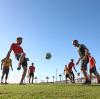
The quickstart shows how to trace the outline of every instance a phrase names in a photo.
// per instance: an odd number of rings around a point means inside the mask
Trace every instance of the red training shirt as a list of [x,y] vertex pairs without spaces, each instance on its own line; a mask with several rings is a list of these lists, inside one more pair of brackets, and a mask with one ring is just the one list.
[[35,67],[34,66],[30,66],[29,69],[29,73],[31,73],[35,72]]
[[96,67],[95,66],[95,61],[94,57],[91,57],[90,55],[89,60],[90,68]]
[[23,53],[23,51],[22,47],[18,44],[17,43],[13,43],[11,46],[11,51],[12,49],[15,54],[19,54]]
[[71,61],[68,65],[68,69],[71,71],[72,71],[72,67],[74,67],[76,65],[72,62]]

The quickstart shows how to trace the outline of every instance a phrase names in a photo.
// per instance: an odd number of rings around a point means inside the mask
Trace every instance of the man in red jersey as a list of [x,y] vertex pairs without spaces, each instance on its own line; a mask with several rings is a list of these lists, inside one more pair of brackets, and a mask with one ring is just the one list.
[[94,57],[91,56],[89,52],[88,55],[89,59],[90,71],[90,82],[92,78],[92,72],[94,74],[97,79],[97,83],[100,83],[100,79],[99,74],[96,69],[96,62],[94,58]]
[[11,52],[13,51],[15,55],[15,57],[19,62],[17,70],[20,70],[21,68],[21,64],[23,68],[23,72],[22,77],[20,83],[21,84],[23,84],[23,81],[26,75],[27,69],[27,61],[28,61],[26,57],[25,58],[25,54],[22,47],[20,46],[22,43],[22,37],[18,37],[17,40],[17,42],[16,43],[12,43],[9,51],[8,52],[7,56],[10,56]]
[[32,78],[32,84],[33,82],[34,77],[35,67],[33,62],[31,66],[29,66],[29,84],[30,82],[31,76]]
[[76,71],[74,61],[72,58],[68,65],[68,67],[67,67],[69,72],[70,78],[72,83],[75,83],[75,78],[74,74],[72,70],[73,67],[74,69],[77,73],[77,69]]

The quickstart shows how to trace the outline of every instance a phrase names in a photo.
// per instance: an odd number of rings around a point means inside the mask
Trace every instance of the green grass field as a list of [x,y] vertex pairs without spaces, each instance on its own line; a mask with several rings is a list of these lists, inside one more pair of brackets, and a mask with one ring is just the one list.
[[10,84],[6,85],[0,85],[0,99],[100,99],[100,85],[89,85],[73,84],[75,85],[71,84],[32,84],[28,85],[30,84],[22,85],[13,84]]

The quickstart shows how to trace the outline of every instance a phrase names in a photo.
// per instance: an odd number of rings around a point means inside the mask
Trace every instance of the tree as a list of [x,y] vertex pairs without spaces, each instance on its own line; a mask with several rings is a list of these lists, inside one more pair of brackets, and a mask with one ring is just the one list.
[[46,78],[48,84],[48,82],[49,77],[48,76]]
[[34,77],[34,78],[36,81],[37,84],[37,77]]
[[61,83],[61,79],[62,75],[60,73],[59,75],[60,81]]
[[54,84],[54,80],[55,76],[53,76],[53,82]]

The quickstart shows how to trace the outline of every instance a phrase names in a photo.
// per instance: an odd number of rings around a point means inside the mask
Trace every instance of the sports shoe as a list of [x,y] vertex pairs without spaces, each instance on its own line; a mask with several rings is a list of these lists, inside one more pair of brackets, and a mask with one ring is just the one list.
[[6,81],[5,84],[8,84]]
[[2,81],[1,84],[4,84]]
[[26,85],[23,83],[19,83],[19,85]]
[[26,61],[29,61],[29,58],[26,58]]
[[19,85],[25,85],[25,83],[20,82]]
[[87,80],[82,84],[91,84],[91,81]]

